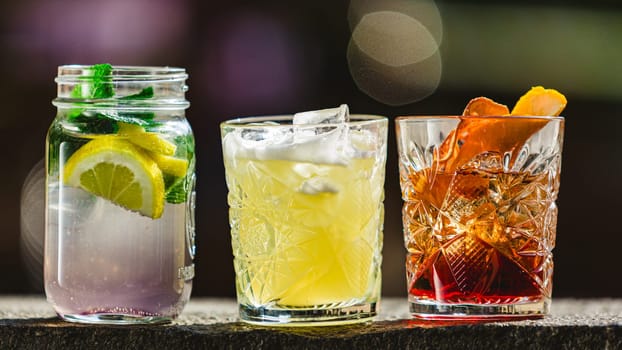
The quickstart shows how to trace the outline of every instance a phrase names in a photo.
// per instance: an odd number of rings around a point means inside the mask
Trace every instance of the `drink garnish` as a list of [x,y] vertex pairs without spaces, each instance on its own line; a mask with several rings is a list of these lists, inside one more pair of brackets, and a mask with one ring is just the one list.
[[106,135],[94,139],[83,146],[74,153],[65,164],[63,176],[63,182],[71,186],[81,188],[92,194],[105,198],[116,204],[155,219],[161,217],[164,206],[164,182],[162,172],[155,161],[141,148],[124,139],[114,136]]
[[[464,111],[463,116],[457,128],[450,133],[438,151],[436,159],[438,168],[448,173],[452,173],[478,154],[485,152],[496,152],[504,154],[520,148],[532,135],[546,125],[547,120],[539,118],[527,118],[531,116],[558,116],[567,104],[564,96],[555,90],[536,86],[531,89],[519,99],[511,113],[509,113],[507,107],[488,98],[479,97],[470,101]],[[516,119],[510,118],[504,119],[508,114],[512,116],[524,116],[525,118]]]
[[[114,112],[110,111],[103,112],[101,111],[94,113],[86,109],[75,109],[69,115],[69,119],[74,122],[81,123],[80,128],[81,132],[86,133],[115,133],[118,129],[117,122],[121,122],[145,126],[154,126],[158,124],[153,120],[155,116],[153,112],[135,111]],[[85,71],[89,74],[78,77],[81,82],[75,86],[70,95],[73,99],[101,100],[112,99],[115,95],[114,86],[112,82],[112,73],[113,67],[109,63],[95,64]],[[154,92],[152,87],[147,87],[135,94],[117,98],[122,101],[137,100],[143,100],[153,98]]]
[[154,95],[154,91],[152,87],[147,87],[143,89],[138,93],[126,96],[119,98],[122,100],[135,100],[148,99],[153,97]]
[[146,153],[154,160],[162,172],[168,174],[178,177],[185,177],[189,162],[185,159],[179,158],[153,152]]
[[[135,154],[137,163],[144,164],[147,160],[158,169],[160,175],[151,174],[151,180],[158,175],[165,187],[163,191],[155,190],[154,195],[161,196],[155,201],[162,204],[158,210],[148,210],[144,208],[137,208],[137,203],[145,193],[129,192],[120,197],[97,188],[89,183],[83,184],[75,179],[64,178],[66,184],[79,187],[93,194],[103,197],[129,209],[154,218],[161,216],[164,200],[173,203],[181,203],[187,198],[185,178],[189,164],[187,159],[175,157],[177,150],[176,144],[163,138],[157,132],[151,132],[146,129],[158,126],[158,122],[154,121],[154,113],[149,111],[95,111],[82,108],[71,111],[68,117],[73,123],[77,123],[82,133],[97,134],[106,134],[98,137],[83,146],[70,157],[67,164],[82,168],[90,165],[76,165],[86,159],[92,162],[99,159],[100,164],[91,164],[92,168],[103,169],[98,175],[98,181],[111,183],[120,180],[112,178],[116,173],[107,172],[106,169],[116,169],[115,156],[97,157],[103,147],[98,140],[107,139],[113,135],[124,142],[104,142],[108,148],[130,144],[129,152],[123,153],[126,157]],[[71,93],[71,98],[91,100],[110,99],[116,95],[112,83],[112,66],[108,64],[95,64],[87,70],[88,74],[79,78],[81,82],[75,86]],[[154,92],[153,87],[145,87],[138,93],[117,98],[124,101],[138,101],[153,98]],[[131,193],[139,197],[130,200],[126,197]],[[187,154],[191,152],[190,148],[186,150]],[[167,181],[162,180],[163,176]],[[98,154],[88,154],[93,152]],[[146,203],[143,199],[141,203]]]
[[507,106],[496,102],[489,98],[485,97],[478,97],[469,101],[463,112],[462,116],[502,116],[507,115],[510,113]]
[[553,89],[546,89],[541,86],[535,86],[520,98],[512,110],[511,115],[547,116],[558,116],[564,109],[567,103],[565,96]]
[[103,64],[97,64],[90,67],[90,75],[81,76],[79,79],[85,82],[84,84],[79,84],[75,86],[71,93],[71,98],[92,99],[102,99],[114,97],[114,90],[111,81],[112,65],[105,63]]
[[177,147],[174,143],[164,139],[154,132],[147,132],[142,126],[120,122],[118,133],[120,135],[126,136],[129,141],[151,152],[169,156],[174,155]]

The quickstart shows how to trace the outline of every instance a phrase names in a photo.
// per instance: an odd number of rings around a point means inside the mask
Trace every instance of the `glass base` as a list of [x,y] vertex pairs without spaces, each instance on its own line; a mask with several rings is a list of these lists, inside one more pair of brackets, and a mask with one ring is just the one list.
[[111,313],[94,313],[92,314],[58,314],[62,319],[69,322],[93,324],[120,325],[134,325],[157,324],[166,324],[171,322],[173,318],[166,316],[146,316],[126,314],[118,313],[119,314]]
[[410,300],[409,305],[410,313],[416,318],[432,320],[512,320],[521,319],[542,318],[550,312],[550,307],[551,301],[549,297],[544,299],[519,301],[514,303],[500,304],[439,303],[428,300]]
[[259,308],[248,305],[240,305],[239,309],[241,320],[249,324],[268,326],[285,326],[289,327],[298,326],[324,326],[341,325],[365,322],[370,321],[377,315],[377,302],[368,303],[345,306],[332,306],[312,308],[274,308],[261,307]]

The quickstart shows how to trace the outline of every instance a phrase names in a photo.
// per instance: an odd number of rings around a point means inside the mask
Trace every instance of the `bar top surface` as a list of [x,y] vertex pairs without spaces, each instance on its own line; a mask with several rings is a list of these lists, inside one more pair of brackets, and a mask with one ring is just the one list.
[[138,349],[151,348],[294,349],[354,348],[361,349],[483,349],[520,349],[577,348],[622,349],[622,299],[553,299],[551,314],[541,319],[501,322],[423,321],[410,318],[406,298],[383,298],[379,315],[373,322],[344,326],[310,327],[261,327],[241,323],[237,315],[237,306],[234,299],[192,298],[177,321],[169,325],[151,326],[108,326],[67,323],[58,319],[50,306],[42,296],[0,296],[0,348],[38,349],[75,348],[88,347],[92,349],[117,348]]

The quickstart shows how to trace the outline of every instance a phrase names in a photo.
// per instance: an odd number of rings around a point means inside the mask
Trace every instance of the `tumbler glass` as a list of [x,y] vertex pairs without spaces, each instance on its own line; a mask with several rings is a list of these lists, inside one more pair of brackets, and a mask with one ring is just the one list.
[[552,250],[555,243],[557,215],[556,201],[559,185],[564,121],[563,117],[534,117],[506,116],[498,117],[423,116],[397,118],[396,124],[403,205],[403,222],[405,245],[408,252],[406,265],[410,311],[417,318],[495,318],[541,316],[548,313],[551,301],[553,266]]
[[240,118],[221,124],[226,179],[229,190],[228,198],[238,302],[242,321],[266,325],[325,325],[365,321],[376,315],[380,294],[384,185],[386,150],[387,118],[354,114],[348,121],[298,124],[292,116]]

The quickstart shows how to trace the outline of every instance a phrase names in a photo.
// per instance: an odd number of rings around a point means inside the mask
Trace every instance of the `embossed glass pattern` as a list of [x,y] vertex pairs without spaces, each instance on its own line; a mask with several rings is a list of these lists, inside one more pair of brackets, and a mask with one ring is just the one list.
[[261,324],[330,324],[356,322],[374,317],[380,293],[380,278],[387,120],[379,117],[353,116],[346,124],[292,125],[289,117],[248,118],[222,123],[224,161],[229,194],[228,198],[237,292],[241,317],[244,321]]
[[[542,315],[548,312],[551,300],[553,263],[557,215],[556,200],[559,188],[563,127],[563,117],[401,117],[396,122],[399,156],[400,180],[402,189],[404,238],[407,251],[406,266],[410,307],[413,315],[427,318],[494,317]],[[469,129],[488,127],[487,139],[469,139]],[[527,129],[534,133],[523,133]]]
[[68,321],[101,324],[145,324],[170,322],[180,314],[190,297],[194,272],[194,248],[195,173],[194,136],[184,113],[189,104],[185,97],[187,75],[184,68],[112,66],[104,64],[93,66],[60,66],[57,79],[58,95],[54,102],[57,114],[48,131],[47,144],[46,228],[44,278],[47,299],[59,316]]

